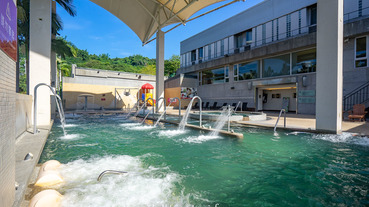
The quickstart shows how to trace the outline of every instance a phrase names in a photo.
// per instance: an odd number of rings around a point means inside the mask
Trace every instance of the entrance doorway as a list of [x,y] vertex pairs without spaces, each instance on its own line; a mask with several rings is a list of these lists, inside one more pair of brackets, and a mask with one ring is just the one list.
[[279,111],[282,109],[282,105],[285,106],[287,111],[290,112],[297,112],[297,94],[296,85],[291,85],[287,86],[285,85],[283,86],[268,86],[258,87],[257,90],[257,108],[260,112],[260,110],[267,111]]

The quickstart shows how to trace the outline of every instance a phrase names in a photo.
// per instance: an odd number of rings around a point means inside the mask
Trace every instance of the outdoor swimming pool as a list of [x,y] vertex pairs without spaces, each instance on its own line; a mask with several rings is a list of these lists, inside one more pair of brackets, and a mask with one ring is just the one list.
[[[196,206],[278,206],[360,206],[369,205],[369,139],[353,137],[347,134],[339,136],[284,132],[280,131],[276,137],[271,130],[237,126],[231,128],[244,134],[244,139],[240,140],[226,137],[209,137],[195,130],[177,131],[177,125],[161,124],[155,128],[137,124],[141,119],[127,120],[122,116],[68,116],[66,128],[68,135],[64,136],[62,129],[59,125],[54,125],[42,155],[40,163],[52,159],[59,160],[63,165],[60,170],[66,182],[57,189],[64,195],[63,206]],[[120,170],[129,172],[123,175],[106,175],[99,183],[96,179],[103,170]]]

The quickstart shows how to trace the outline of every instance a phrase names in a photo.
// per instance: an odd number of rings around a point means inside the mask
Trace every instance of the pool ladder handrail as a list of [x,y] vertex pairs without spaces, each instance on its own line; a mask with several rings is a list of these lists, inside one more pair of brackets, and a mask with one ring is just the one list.
[[33,134],[34,134],[38,133],[37,126],[37,90],[40,86],[44,86],[48,87],[54,96],[55,100],[60,116],[61,121],[64,127],[65,121],[65,117],[61,99],[59,95],[55,92],[55,89],[45,83],[38,83],[34,88],[34,101],[33,120]]
[[110,170],[106,170],[101,173],[100,174],[97,179],[97,181],[98,181],[100,182],[103,176],[107,174],[120,174],[129,173],[124,171]]
[[242,108],[243,102],[241,101],[239,101],[236,106],[234,110],[234,113],[236,113],[239,106],[240,106],[241,112],[243,111]]
[[175,99],[179,101],[179,109],[178,107],[179,113],[179,117],[181,117],[181,101],[178,97],[174,97],[173,99],[172,97],[172,100],[176,100]]
[[279,114],[278,118],[274,127],[274,132],[276,132],[276,129],[280,118],[282,114],[283,111],[284,113],[284,128],[286,128],[286,110],[285,109],[281,109],[280,113]]

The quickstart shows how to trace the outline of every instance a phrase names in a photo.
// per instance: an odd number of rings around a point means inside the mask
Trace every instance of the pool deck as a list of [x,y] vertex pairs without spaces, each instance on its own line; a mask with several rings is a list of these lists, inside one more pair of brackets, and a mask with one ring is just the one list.
[[[286,129],[290,130],[303,131],[317,132],[315,126],[316,122],[315,115],[306,115],[290,113],[286,113]],[[369,122],[352,122],[345,120],[342,123],[342,131],[345,132],[355,133],[362,136],[369,136]],[[267,114],[267,120],[257,121],[239,121],[235,123],[244,125],[264,127],[270,128],[274,128],[276,122],[279,114],[278,112],[263,112]],[[283,127],[284,121],[282,115],[277,126],[277,130]],[[178,115],[178,110],[172,109],[167,111],[168,114],[173,115]],[[182,114],[184,111],[182,109]]]
[[[15,193],[15,201],[13,205],[14,207],[23,206],[29,206],[26,204],[22,204],[24,203],[26,191],[30,191],[29,184],[31,179],[35,179],[38,173],[34,170],[39,160],[48,136],[50,132],[53,122],[51,122],[50,126],[38,126],[39,133],[35,134],[32,133],[32,129],[29,129],[17,138],[15,145],[15,151],[16,167],[15,171],[16,181],[19,186]],[[29,153],[33,153],[33,159],[25,161],[24,158]]]

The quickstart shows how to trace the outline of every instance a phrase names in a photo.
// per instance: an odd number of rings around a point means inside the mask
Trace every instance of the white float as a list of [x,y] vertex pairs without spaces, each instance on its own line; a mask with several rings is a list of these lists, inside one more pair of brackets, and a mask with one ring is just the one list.
[[32,198],[30,202],[29,207],[59,207],[61,202],[62,196],[60,193],[55,190],[45,190],[38,193]]

